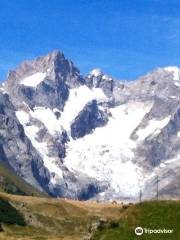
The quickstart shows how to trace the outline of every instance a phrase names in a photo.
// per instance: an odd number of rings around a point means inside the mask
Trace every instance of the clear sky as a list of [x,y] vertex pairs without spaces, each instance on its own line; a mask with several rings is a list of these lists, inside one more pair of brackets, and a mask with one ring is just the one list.
[[180,0],[174,0],[85,0],[13,0],[9,1],[5,0],[0,0],[0,79],[4,79],[8,69],[13,68],[25,59],[31,59],[40,55],[46,54],[54,49],[59,49],[63,51],[66,57],[70,58],[81,71],[83,75],[94,68],[100,68],[105,72],[119,79],[134,79],[143,74],[159,66],[176,65],[180,65]]

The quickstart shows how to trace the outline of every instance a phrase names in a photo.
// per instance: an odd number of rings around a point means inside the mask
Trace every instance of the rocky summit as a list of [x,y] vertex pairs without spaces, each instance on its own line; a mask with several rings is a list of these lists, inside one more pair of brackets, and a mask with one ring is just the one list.
[[9,72],[7,79],[0,88],[0,160],[6,162],[13,169],[16,174],[35,187],[55,197],[63,197],[82,200],[95,199],[99,201],[118,200],[137,201],[142,194],[142,199],[154,199],[157,195],[157,188],[159,197],[164,198],[180,198],[180,192],[180,73],[180,68],[173,67],[158,68],[152,72],[134,81],[124,81],[116,80],[99,69],[94,69],[87,76],[82,76],[79,71],[70,60],[66,59],[62,52],[56,51],[32,61],[26,61],[15,69]]

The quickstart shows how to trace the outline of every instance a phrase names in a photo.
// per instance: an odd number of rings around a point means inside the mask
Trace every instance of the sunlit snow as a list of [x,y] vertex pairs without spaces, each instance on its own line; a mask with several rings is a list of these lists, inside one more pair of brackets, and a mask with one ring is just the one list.
[[[18,111],[17,110],[16,115],[21,124],[23,125],[26,136],[28,137],[32,144],[34,148],[38,151],[42,158],[45,166],[45,168],[46,166],[51,173],[55,173],[58,177],[58,178],[62,178],[63,177],[62,172],[56,161],[57,160],[53,158],[48,156],[49,151],[48,150],[47,143],[45,142],[41,142],[37,140],[38,138],[37,134],[38,134],[39,129],[37,126],[33,125],[29,126],[28,123],[27,125],[29,117],[27,113],[22,111]],[[54,183],[55,183],[53,178],[57,176],[51,176],[51,182]]]
[[69,95],[69,97],[65,104],[64,109],[59,120],[60,123],[63,127],[65,129],[69,132],[71,124],[80,111],[83,110],[83,109],[87,103],[95,99],[95,100],[100,101],[104,101],[108,99],[100,88],[95,88],[91,90],[91,89],[86,86],[82,86],[76,89],[71,89]]
[[147,128],[139,129],[136,134],[138,135],[138,140],[141,141],[143,140],[151,134],[155,134],[159,132],[158,130],[159,130],[166,126],[168,123],[170,119],[170,116],[167,117],[161,120],[150,120],[147,126],[145,127]]
[[93,69],[90,73],[90,75],[97,77],[103,74],[102,70],[97,68],[98,69]]
[[1,87],[0,86],[0,91],[4,94],[6,94],[7,93],[5,89]]
[[15,113],[20,122],[24,127],[26,135],[31,141],[34,147],[35,147],[42,157],[45,165],[51,172],[55,172],[60,178],[62,174],[60,169],[53,158],[48,157],[48,150],[46,142],[41,142],[37,140],[38,127],[34,125],[35,126],[29,126],[29,120],[33,118],[38,120],[43,123],[48,130],[51,135],[62,132],[62,127],[69,131],[72,122],[78,114],[84,107],[87,103],[95,99],[98,101],[106,101],[107,98],[101,89],[96,88],[91,90],[86,86],[82,86],[78,88],[70,90],[69,98],[66,102],[63,112],[61,112],[61,118],[57,119],[54,112],[60,111],[56,108],[52,110],[48,108],[44,107],[35,107],[32,111],[30,108],[28,113],[22,110]]
[[180,83],[176,81],[174,84],[175,86],[180,87]]
[[16,117],[17,117],[19,121],[23,126],[29,122],[29,114],[26,112],[22,110],[18,110],[20,111],[16,111]]
[[36,73],[23,79],[20,83],[21,84],[32,87],[36,87],[39,83],[43,81],[46,76],[46,73],[39,72],[37,73]]
[[43,107],[36,107],[35,106],[34,111],[30,111],[31,116],[36,119],[37,119],[43,123],[48,130],[50,134],[54,135],[57,132],[61,133],[62,131],[62,127],[59,120],[56,117],[54,113],[51,109]]
[[178,137],[180,137],[180,131],[178,131],[177,136]]
[[71,140],[67,147],[67,156],[64,160],[66,166],[73,171],[79,171],[97,179],[103,181],[108,181],[113,189],[117,192],[123,194],[129,194],[130,197],[139,193],[139,181],[141,178],[141,172],[137,166],[131,161],[134,156],[133,150],[136,146],[136,142],[131,140],[130,136],[134,129],[139,125],[145,114],[149,111],[153,104],[149,103],[132,102],[111,109],[112,116],[109,120],[108,124],[104,127],[96,128],[94,132],[82,138],[74,140]]
[[165,67],[164,69],[169,72],[173,73],[174,79],[175,80],[180,80],[180,75],[179,77],[180,69],[178,67],[174,66],[168,66],[170,67]]
[[61,169],[60,169],[55,161],[55,159],[51,157],[48,157],[48,152],[47,143],[43,142],[41,142],[37,141],[37,134],[39,130],[38,127],[34,126],[25,126],[25,130],[26,136],[30,139],[32,144],[41,155],[43,159],[44,164],[48,169],[49,171],[54,173],[58,175],[61,179],[63,177]]

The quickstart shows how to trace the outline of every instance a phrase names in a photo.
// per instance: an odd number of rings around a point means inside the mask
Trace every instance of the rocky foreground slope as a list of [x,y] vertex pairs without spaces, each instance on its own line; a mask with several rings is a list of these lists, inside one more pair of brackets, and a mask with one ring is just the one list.
[[179,68],[175,67],[160,68],[132,82],[115,80],[98,69],[92,70],[88,75],[83,77],[71,61],[67,60],[61,52],[55,51],[46,56],[38,58],[33,61],[27,61],[23,63],[14,70],[9,72],[7,79],[0,88],[0,152],[1,160],[9,164],[16,173],[29,183],[52,196],[66,197],[75,199],[122,200],[138,200],[141,191],[143,199],[150,199],[156,197],[157,191],[157,175],[159,196],[163,198],[180,198],[180,85]]

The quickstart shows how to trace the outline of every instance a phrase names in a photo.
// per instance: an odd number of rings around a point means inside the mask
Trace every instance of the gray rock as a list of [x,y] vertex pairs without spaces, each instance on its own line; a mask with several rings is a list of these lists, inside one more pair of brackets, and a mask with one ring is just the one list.
[[[134,81],[117,81],[106,75],[102,71],[98,69],[93,70],[89,75],[82,77],[79,71],[69,59],[68,61],[60,51],[55,51],[45,56],[32,61],[26,61],[14,70],[9,72],[7,81],[1,86],[0,95],[0,152],[1,160],[6,161],[14,170],[17,174],[36,187],[47,192],[52,196],[56,196],[84,200],[91,198],[101,200],[129,200],[128,197],[115,192],[108,181],[100,181],[79,171],[75,171],[67,168],[64,160],[68,151],[70,141],[75,141],[86,136],[88,134],[92,134],[96,128],[103,127],[105,128],[111,116],[111,112],[114,107],[134,101],[139,102],[151,102],[152,106],[150,110],[131,134],[131,140],[138,144],[134,150],[134,157],[131,161],[139,167],[143,172],[145,177],[159,170],[160,186],[160,195],[168,197],[179,197],[179,180],[180,166],[176,160],[175,163],[166,164],[166,160],[178,159],[180,153],[179,140],[178,134],[180,130],[180,81],[175,80],[172,73],[162,68],[159,68],[152,72]],[[107,97],[107,100],[99,102],[95,99],[86,104],[72,121],[70,129],[62,129],[62,131],[54,134],[50,133],[43,122],[31,116],[29,122],[22,126],[16,116],[15,112],[20,110],[30,115],[31,111],[35,111],[35,107],[41,107],[52,110],[58,122],[60,121],[71,90],[83,85],[86,85],[91,91],[95,88],[101,88]],[[47,157],[53,159],[56,165],[62,172],[62,177],[56,181],[51,181],[57,177],[51,167],[45,167],[44,159],[38,148],[33,147],[32,143],[26,135],[25,130],[26,125],[38,128],[35,140],[46,147]],[[138,143],[138,130],[147,128],[151,120],[156,121],[160,121],[170,116],[170,121],[158,133],[149,135],[142,141]],[[36,86],[26,86],[20,83],[23,79],[39,72],[46,73],[46,77]],[[143,192],[145,198],[154,198],[154,194],[156,187],[155,175],[146,182]],[[99,194],[104,191],[104,195]],[[107,153],[111,150],[106,149]],[[120,159],[124,161],[127,159]]]
[[[15,115],[15,109],[9,99],[9,95],[0,93],[0,143],[1,161],[6,161],[14,170],[17,174],[23,178],[28,182],[33,185],[42,190],[42,185],[38,180],[40,168],[38,169],[36,175],[34,172],[32,169],[32,165],[35,163],[40,166],[42,162],[39,156],[34,148],[33,148],[31,143],[26,136],[23,128],[17,119]],[[37,180],[34,176],[35,175],[37,176]]]
[[71,126],[71,135],[73,139],[84,137],[86,135],[92,133],[92,132],[95,128],[103,126],[108,122],[108,118],[107,113],[104,112],[98,108],[97,102],[98,101],[94,100],[93,101],[87,104],[84,108],[78,115],[75,119]]

